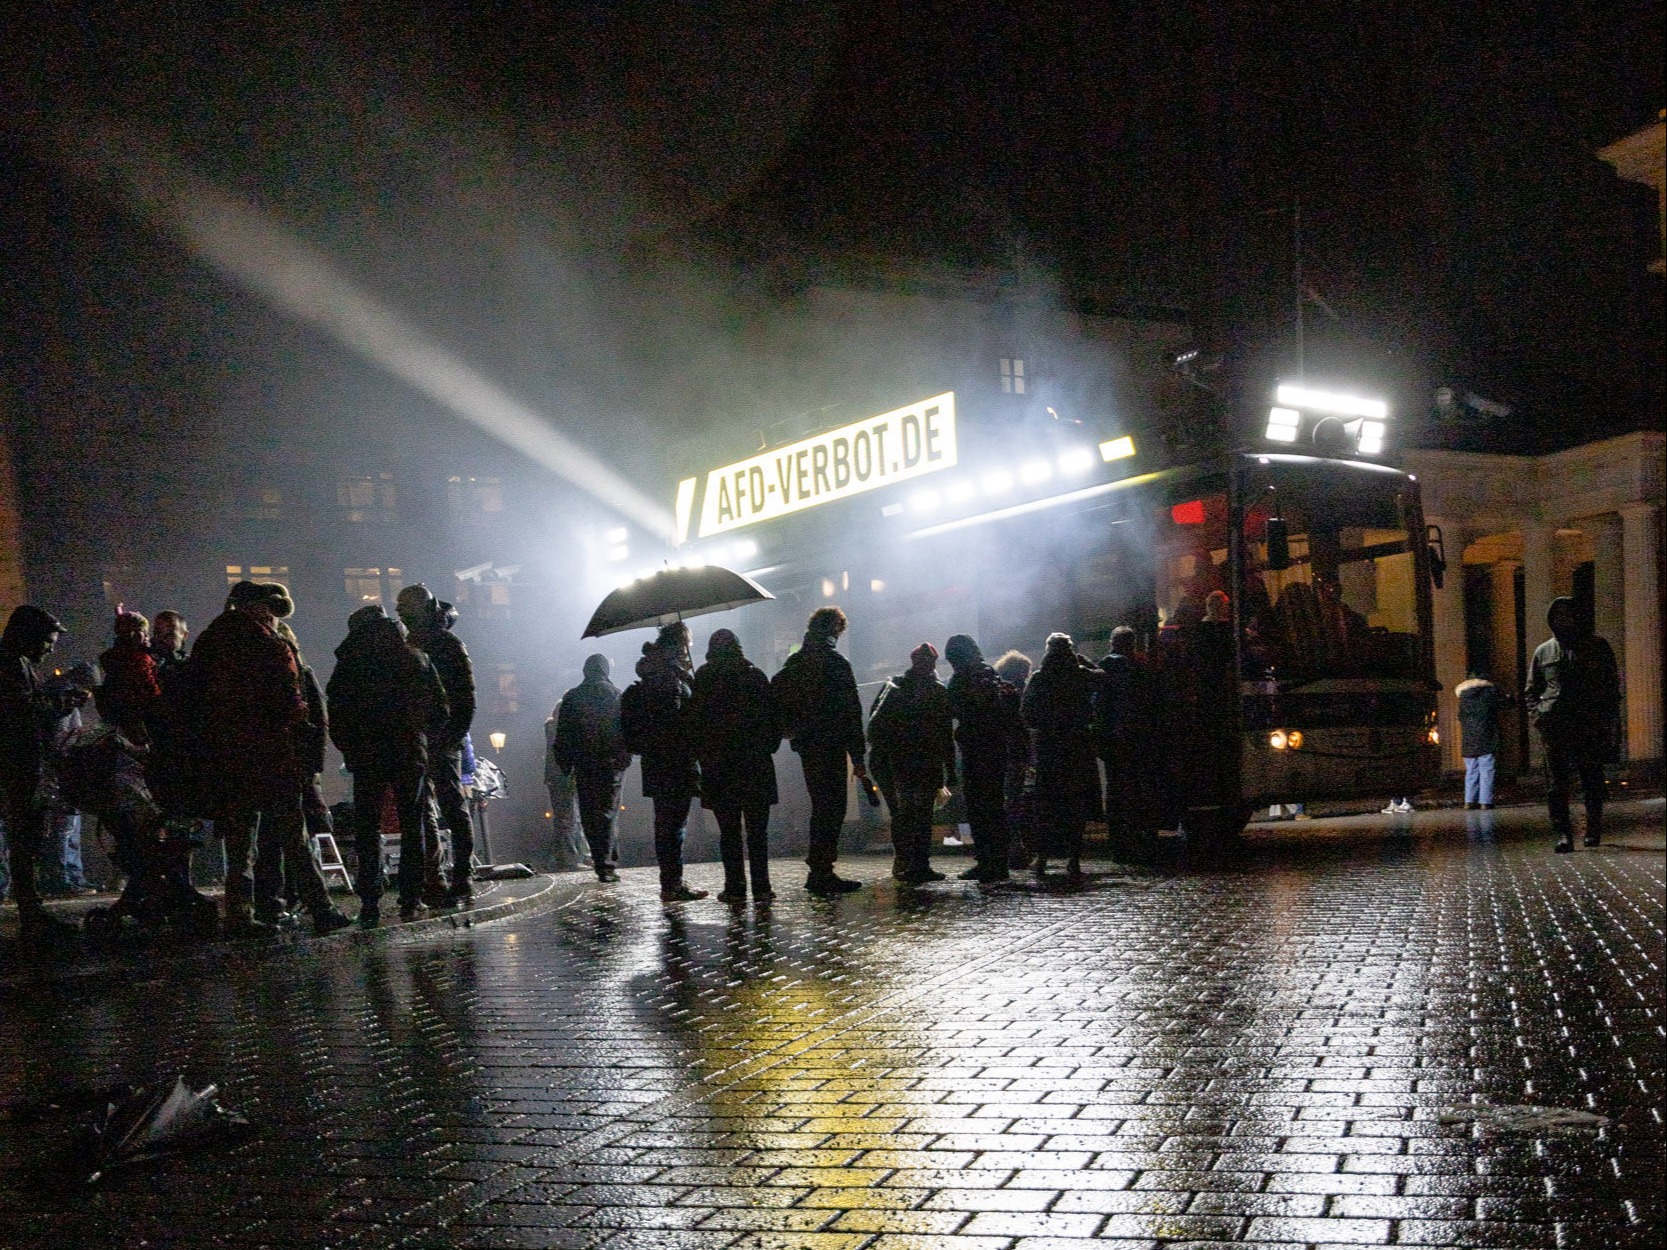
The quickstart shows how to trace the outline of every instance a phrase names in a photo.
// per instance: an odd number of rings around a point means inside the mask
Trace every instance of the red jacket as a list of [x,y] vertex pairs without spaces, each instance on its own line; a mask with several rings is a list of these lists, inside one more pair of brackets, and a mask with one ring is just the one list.
[[309,715],[293,648],[260,620],[236,611],[227,611],[212,621],[199,638],[191,659],[202,669],[202,703],[200,715],[211,780],[220,809],[258,807],[281,801],[291,803],[299,792],[303,771],[298,748]]

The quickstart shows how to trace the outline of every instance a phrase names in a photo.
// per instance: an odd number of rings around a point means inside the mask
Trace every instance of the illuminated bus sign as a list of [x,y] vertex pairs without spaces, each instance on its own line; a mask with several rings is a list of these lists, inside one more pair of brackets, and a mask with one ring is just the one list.
[[[954,395],[951,391],[903,408],[822,433],[709,472],[699,507],[698,537],[703,538],[769,520],[955,466],[957,454]],[[678,540],[686,540],[693,509],[694,478],[681,484],[678,497]]]

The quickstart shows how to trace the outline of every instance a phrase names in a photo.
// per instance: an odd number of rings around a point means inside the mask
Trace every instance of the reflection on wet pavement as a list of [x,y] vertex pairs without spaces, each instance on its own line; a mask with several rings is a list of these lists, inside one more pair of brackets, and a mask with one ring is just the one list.
[[[0,1246],[551,1246],[1058,1247],[1092,1240],[1533,1246],[1655,1242],[1662,1227],[1662,856],[1617,850],[1552,858],[1541,821],[1513,816],[1486,830],[1457,812],[1402,831],[1348,837],[1346,822],[1312,822],[1316,837],[1269,839],[1234,869],[1168,877],[1101,870],[1081,894],[944,886],[902,898],[888,881],[833,903],[785,890],[773,908],[661,907],[649,871],[562,908],[414,943],[324,949],[294,962],[184,969],[141,985],[31,988],[0,999]],[[91,1193],[54,1193],[43,1174],[75,1120],[44,1105],[72,1093],[177,1072],[223,1084],[223,1100],[255,1121],[255,1137],[213,1157],[183,1156]],[[853,867],[872,882],[885,866],[876,859]]]

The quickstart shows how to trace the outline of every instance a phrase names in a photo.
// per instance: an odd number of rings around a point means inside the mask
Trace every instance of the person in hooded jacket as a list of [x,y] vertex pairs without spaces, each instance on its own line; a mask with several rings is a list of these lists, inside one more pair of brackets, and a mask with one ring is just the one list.
[[1032,659],[1017,650],[1009,650],[997,659],[993,667],[999,677],[1019,694],[1021,708],[1009,744],[1003,780],[1004,808],[1008,831],[1008,868],[1021,870],[1030,866],[1034,855],[1029,817],[1030,804],[1027,785],[1033,764],[1032,735],[1022,716],[1022,695],[1033,669]]
[[402,917],[413,920],[424,883],[423,816],[429,733],[448,721],[444,687],[426,656],[408,646],[399,620],[388,617],[379,603],[357,609],[348,619],[348,635],[335,651],[336,665],[325,690],[333,713],[328,730],[352,777],[357,874],[354,886],[361,902],[359,925],[371,929],[380,923],[380,902],[384,891],[379,828],[385,801],[391,793],[400,839],[399,889]]
[[861,883],[835,874],[839,838],[848,807],[847,762],[860,781],[867,782],[866,751],[861,700],[850,663],[836,649],[838,639],[845,631],[848,619],[840,608],[831,605],[816,609],[809,618],[801,647],[789,657],[771,683],[785,733],[794,751],[799,754],[811,807],[808,835],[806,890],[817,896],[830,897],[860,889]]
[[889,679],[877,695],[869,718],[870,769],[886,798],[892,814],[893,877],[910,887],[944,879],[944,875],[932,869],[929,859],[934,805],[942,792],[955,783],[956,765],[952,712],[948,693],[936,678],[937,650],[927,641],[911,651],[909,671]]
[[75,708],[84,705],[89,695],[84,691],[54,692],[47,687],[36,667],[50,655],[64,627],[43,609],[25,604],[13,610],[0,637],[0,794],[7,836],[12,895],[18,907],[22,938],[29,944],[72,933],[74,928],[47,915],[37,885],[37,864],[48,830],[54,726]]
[[621,723],[621,694],[611,679],[611,660],[597,652],[584,661],[582,683],[566,692],[558,705],[550,749],[551,762],[564,775],[572,779],[577,798],[580,827],[589,846],[592,866],[600,882],[618,882],[618,851],[615,826],[623,775],[630,761]]
[[773,757],[781,741],[781,730],[768,677],[744,656],[738,637],[728,629],[717,629],[709,639],[705,663],[694,673],[688,715],[701,769],[703,806],[714,813],[719,829],[725,884],[719,900],[733,904],[747,901],[749,864],[753,899],[766,902],[774,897],[769,874],[768,824],[771,808],[779,799]]
[[1086,823],[1097,805],[1099,782],[1094,729],[1094,697],[1104,675],[1077,652],[1070,635],[1055,632],[1048,637],[1042,663],[1027,685],[1022,706],[1023,717],[1034,734],[1035,770],[1033,801],[1037,856],[1034,868],[1038,880],[1046,877],[1048,855],[1064,855],[1069,878],[1075,882],[1082,878],[1080,859]]
[[976,866],[960,876],[987,884],[1009,880],[1009,838],[1004,795],[1007,764],[1015,733],[1022,731],[1020,688],[1006,683],[985,660],[977,643],[970,635],[958,634],[948,639],[944,653],[953,670],[947,689],[948,703],[956,724],[955,736],[960,752],[963,795],[976,857]]
[[452,858],[451,903],[468,903],[473,897],[471,880],[474,833],[463,784],[463,742],[471,727],[476,709],[476,691],[471,661],[465,646],[452,630],[457,618],[455,608],[439,600],[419,582],[401,589],[396,600],[396,612],[407,628],[410,644],[428,657],[444,688],[449,717],[442,733],[428,742],[428,787],[439,811],[440,820],[450,832]]
[[1465,767],[1465,809],[1489,809],[1493,807],[1496,757],[1499,747],[1499,713],[1501,701],[1497,686],[1480,673],[1473,670],[1455,689],[1461,735],[1461,751]]
[[655,641],[643,644],[643,654],[636,667],[638,680],[621,697],[621,723],[627,749],[641,757],[642,794],[653,803],[656,857],[659,868],[662,902],[693,901],[707,896],[707,891],[690,888],[684,881],[682,854],[688,815],[700,787],[700,772],[695,746],[688,726],[687,705],[692,694],[689,628],[678,621],[663,627]]
[[1606,788],[1605,765],[1613,759],[1618,743],[1620,691],[1617,662],[1610,644],[1594,632],[1573,598],[1559,597],[1550,604],[1547,620],[1553,636],[1535,649],[1525,693],[1530,714],[1544,744],[1548,782],[1547,798],[1550,818],[1559,839],[1554,849],[1560,854],[1573,851],[1573,831],[1569,801],[1575,777],[1579,777],[1588,818],[1584,844],[1589,847],[1600,845]]
[[196,712],[215,809],[216,830],[223,837],[227,862],[223,921],[228,934],[249,935],[270,930],[254,916],[253,862],[259,838],[278,839],[277,825],[299,813],[302,778],[301,748],[307,725],[307,708],[294,649],[276,633],[276,621],[293,613],[294,603],[282,585],[244,580],[233,585],[225,609],[201,634],[192,659],[200,674],[199,702]]

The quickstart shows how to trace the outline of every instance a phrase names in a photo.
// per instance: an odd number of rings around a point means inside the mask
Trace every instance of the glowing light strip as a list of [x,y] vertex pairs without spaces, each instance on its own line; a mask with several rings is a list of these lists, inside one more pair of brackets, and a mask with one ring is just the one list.
[[1157,471],[1077,490],[927,527],[907,534],[906,538],[912,540],[928,538],[972,527],[996,522],[1107,494],[1150,482],[1164,476],[1164,471]]
[[1302,387],[1282,384],[1277,387],[1276,397],[1279,404],[1308,410],[1343,415],[1368,417],[1383,420],[1389,415],[1385,401],[1358,396],[1312,390]]
[[257,212],[179,167],[158,148],[110,128],[67,129],[59,135],[72,167],[99,178],[119,177],[134,200],[175,228],[196,252],[256,294],[346,346],[400,380],[657,535],[668,539],[674,536],[673,515],[531,409],[388,306],[343,276],[325,256]]

